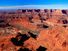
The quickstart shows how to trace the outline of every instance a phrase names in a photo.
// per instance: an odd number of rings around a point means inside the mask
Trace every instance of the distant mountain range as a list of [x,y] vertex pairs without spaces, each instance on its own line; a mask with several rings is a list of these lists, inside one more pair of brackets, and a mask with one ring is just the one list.
[[5,10],[9,9],[7,10],[12,9],[14,9],[12,10],[17,9],[68,9],[67,5],[61,5],[57,4],[59,5],[27,5],[15,6],[0,6],[0,9]]

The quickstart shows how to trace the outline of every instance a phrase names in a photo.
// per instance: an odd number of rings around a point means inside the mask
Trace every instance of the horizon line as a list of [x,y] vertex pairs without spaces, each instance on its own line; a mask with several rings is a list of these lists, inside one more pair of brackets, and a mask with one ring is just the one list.
[[68,8],[66,4],[64,5],[24,5],[12,6],[0,6],[0,9],[68,9]]

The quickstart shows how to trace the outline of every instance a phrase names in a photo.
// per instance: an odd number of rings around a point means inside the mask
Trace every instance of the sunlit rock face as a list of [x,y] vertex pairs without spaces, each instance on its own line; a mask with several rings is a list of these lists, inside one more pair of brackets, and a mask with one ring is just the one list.
[[0,14],[0,39],[1,37],[0,42],[0,51],[41,51],[39,50],[44,51],[68,51],[68,10],[52,9],[18,9],[18,10],[7,12],[9,11],[4,12],[6,11],[1,11]]

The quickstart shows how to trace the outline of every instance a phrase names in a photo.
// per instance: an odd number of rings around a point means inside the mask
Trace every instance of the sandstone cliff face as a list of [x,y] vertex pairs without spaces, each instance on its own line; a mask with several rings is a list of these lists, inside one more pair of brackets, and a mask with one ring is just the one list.
[[[0,26],[0,51],[26,51],[24,50],[29,51],[40,51],[38,50],[45,51],[68,51],[68,39],[67,41],[68,37],[68,12],[67,10],[53,9],[49,10],[51,9],[46,9],[42,10],[38,9],[39,10],[35,9],[37,10],[32,9],[34,10],[28,9],[24,9],[26,10],[17,10],[15,13],[11,14],[7,13],[9,14],[0,14],[0,18],[1,18],[0,20],[2,20],[1,22],[0,21],[0,25],[4,25],[2,26]],[[1,24],[1,23],[4,23],[5,24]],[[2,15],[2,19],[1,17]],[[5,16],[5,20],[4,18]]]

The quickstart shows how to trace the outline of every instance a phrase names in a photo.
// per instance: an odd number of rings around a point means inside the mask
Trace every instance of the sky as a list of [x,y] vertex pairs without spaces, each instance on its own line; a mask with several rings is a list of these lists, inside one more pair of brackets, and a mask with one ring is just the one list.
[[[37,5],[38,6],[38,5],[41,5],[42,6],[42,5],[46,5],[42,7],[45,7],[46,8],[48,6],[48,7],[52,7],[53,6],[53,7],[61,7],[62,6],[62,7],[64,7],[64,8],[68,8],[67,5],[68,5],[68,0],[0,0],[0,8],[4,7],[5,8],[5,7],[11,7],[12,6],[13,7],[13,6],[18,6],[19,7],[19,6],[24,6],[24,5],[35,5],[35,6]],[[61,6],[58,5],[61,5]],[[50,5],[50,6],[49,6]],[[52,5],[52,6],[51,5]],[[54,5],[54,6],[53,5]],[[57,6],[56,6],[57,5]],[[46,7],[45,6],[46,6]]]
[[68,0],[0,0],[0,6],[9,6],[22,5],[43,5],[56,4],[63,4],[61,5],[66,4],[68,4]]

